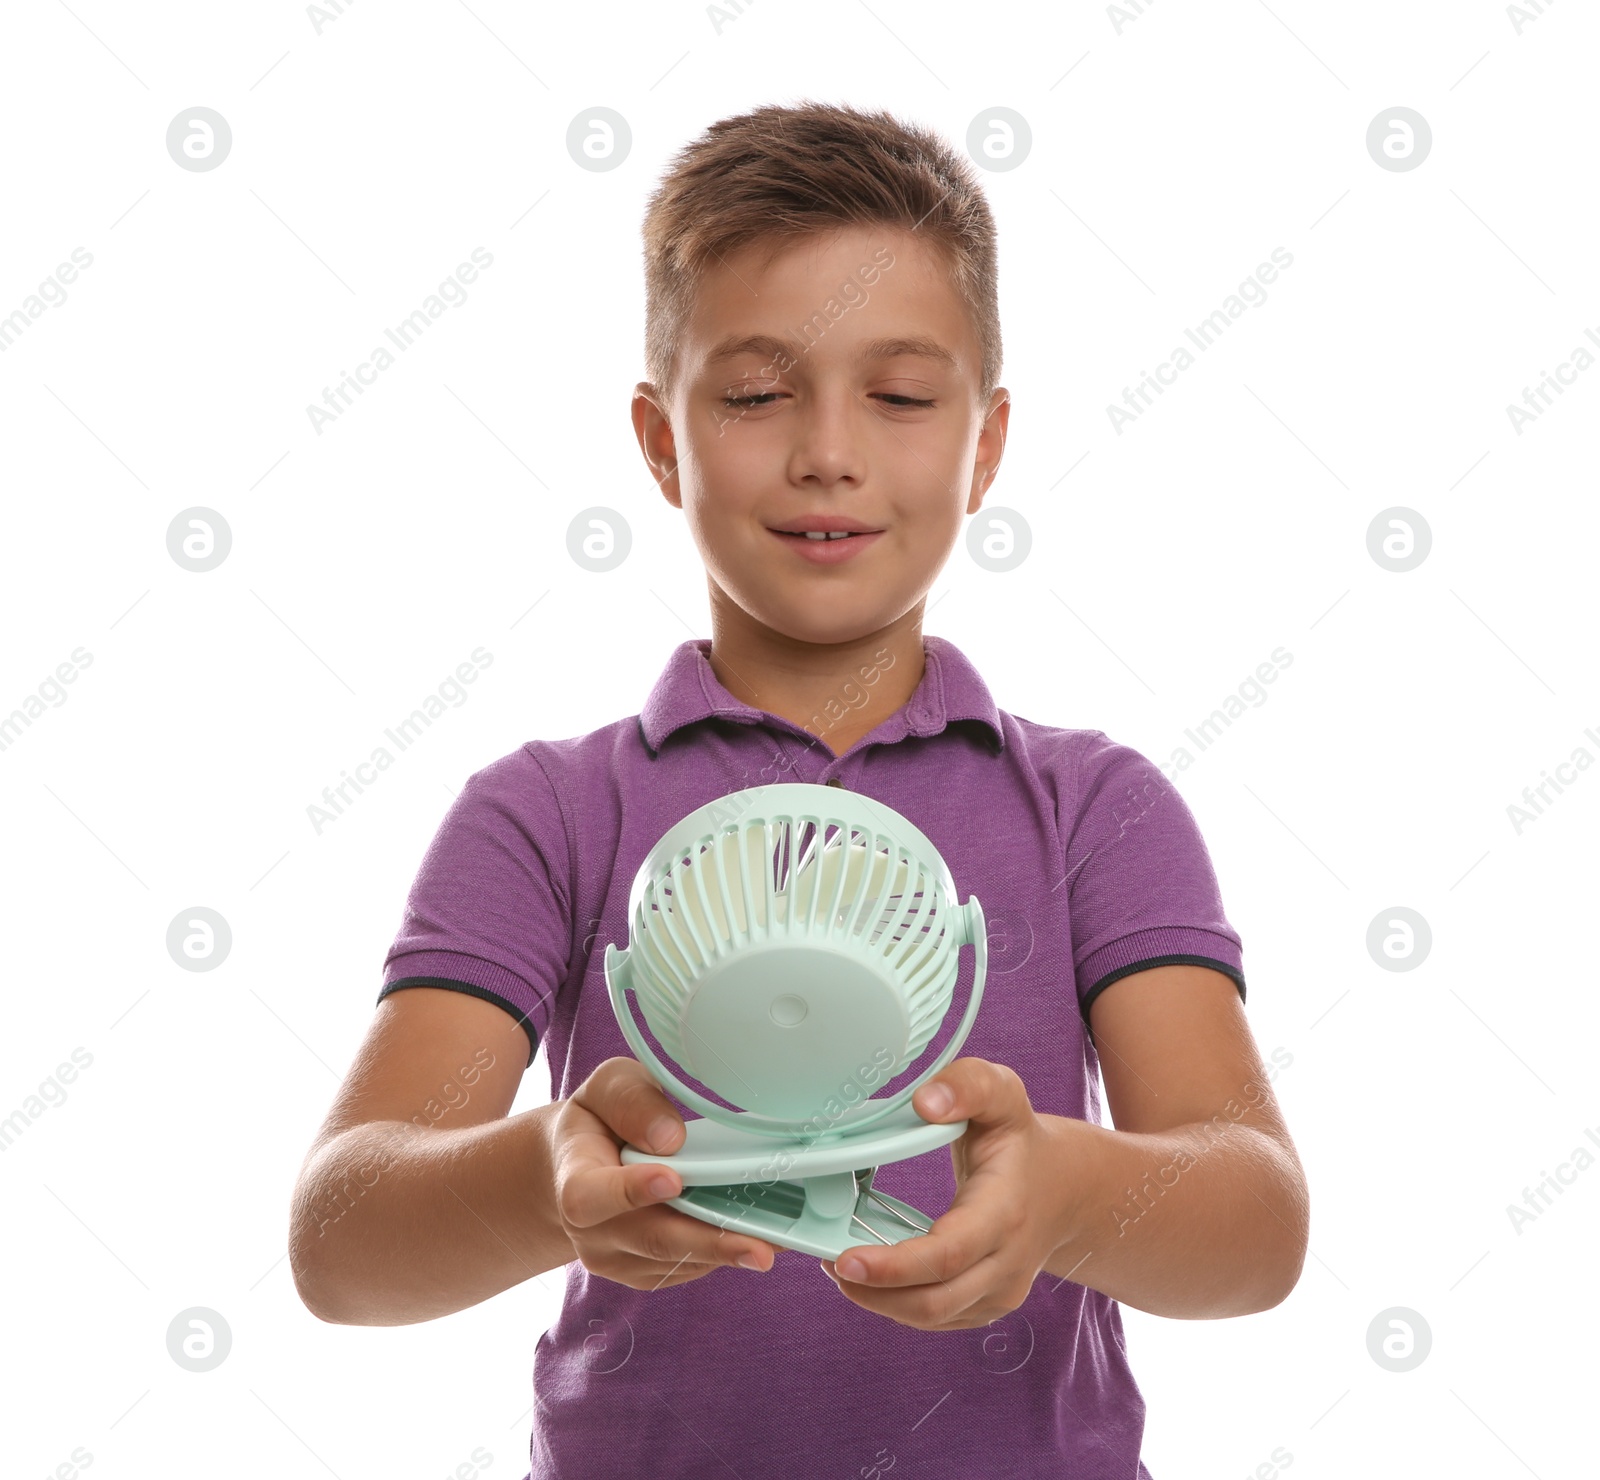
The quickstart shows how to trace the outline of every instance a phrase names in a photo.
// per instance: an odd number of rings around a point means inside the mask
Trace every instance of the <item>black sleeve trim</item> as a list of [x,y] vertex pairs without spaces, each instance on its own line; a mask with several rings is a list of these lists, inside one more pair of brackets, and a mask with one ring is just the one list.
[[1089,1010],[1096,997],[1107,987],[1126,975],[1147,969],[1172,964],[1188,964],[1210,967],[1228,976],[1237,986],[1242,1001],[1246,1000],[1245,978],[1237,968],[1215,959],[1195,954],[1171,954],[1146,959],[1119,967],[1105,975],[1091,987],[1082,1000],[1082,1014],[1087,1026],[1089,1019]]
[[530,1050],[526,1067],[531,1066],[537,1051],[538,1037],[531,1019],[506,998],[491,990],[474,984],[452,979],[430,976],[415,976],[399,979],[384,986],[377,999],[379,1003],[390,993],[406,988],[424,986],[455,990],[494,1003],[511,1015],[524,1030],[530,1040]]

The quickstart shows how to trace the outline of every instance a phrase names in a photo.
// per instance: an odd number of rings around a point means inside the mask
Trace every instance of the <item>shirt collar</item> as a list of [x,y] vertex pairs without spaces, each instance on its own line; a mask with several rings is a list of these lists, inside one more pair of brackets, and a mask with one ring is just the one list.
[[[976,720],[988,728],[991,747],[997,754],[1005,747],[1001,715],[984,681],[968,658],[949,640],[924,633],[925,670],[919,684],[905,705],[881,724],[875,743],[891,743],[912,734],[924,738],[940,733],[951,721]],[[744,703],[729,692],[717,678],[709,662],[710,638],[686,639],[675,648],[638,716],[641,734],[652,753],[658,752],[666,738],[681,728],[713,717],[751,725],[781,719],[777,716]]]

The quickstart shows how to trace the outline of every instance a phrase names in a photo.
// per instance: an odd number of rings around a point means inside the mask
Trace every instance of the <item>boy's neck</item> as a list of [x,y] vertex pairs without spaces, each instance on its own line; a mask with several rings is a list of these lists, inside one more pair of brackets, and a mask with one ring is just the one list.
[[717,680],[741,702],[788,720],[810,732],[833,756],[840,756],[906,704],[922,679],[925,666],[920,602],[893,624],[855,641],[824,646],[796,641],[744,621],[726,618],[713,603],[710,663]]

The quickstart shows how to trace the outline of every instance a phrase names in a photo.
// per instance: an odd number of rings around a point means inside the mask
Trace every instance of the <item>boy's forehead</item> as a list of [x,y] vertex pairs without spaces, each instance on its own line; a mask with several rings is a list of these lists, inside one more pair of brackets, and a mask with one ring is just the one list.
[[851,278],[870,283],[890,271],[919,280],[942,277],[937,254],[926,239],[893,225],[860,223],[813,231],[797,237],[758,238],[719,256],[702,281],[720,290],[741,286],[747,296],[756,296],[752,284],[758,279],[769,289],[782,289],[784,285],[834,287]]
[[[951,370],[960,370],[960,356],[940,339],[930,334],[918,332],[882,335],[852,346],[852,357],[858,363],[902,357],[922,358]],[[705,352],[704,362],[710,369],[724,362],[754,356],[766,359],[781,359],[784,355],[797,356],[806,352],[808,346],[798,338],[761,332],[745,333],[736,331],[719,340]]]
[[743,245],[706,271],[693,298],[680,343],[694,365],[713,370],[739,359],[817,352],[823,345],[818,330],[826,327],[834,349],[855,360],[917,354],[941,369],[961,369],[972,350],[964,306],[948,277],[939,254],[906,230],[887,226],[859,226],[812,234],[792,242],[757,241]]

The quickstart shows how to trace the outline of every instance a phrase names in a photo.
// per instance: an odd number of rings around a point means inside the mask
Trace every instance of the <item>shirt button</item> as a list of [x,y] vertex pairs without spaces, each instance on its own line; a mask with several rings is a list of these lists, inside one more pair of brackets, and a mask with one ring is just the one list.
[[843,784],[841,779],[835,777],[828,780],[825,784],[834,787],[843,788]]

